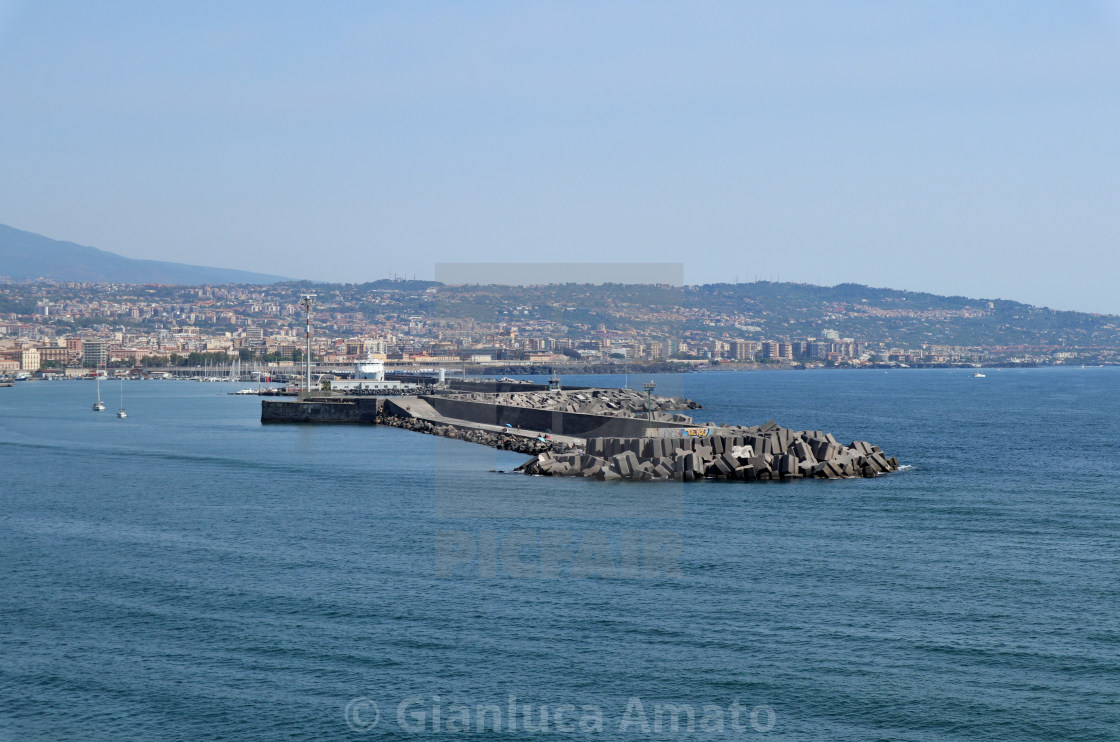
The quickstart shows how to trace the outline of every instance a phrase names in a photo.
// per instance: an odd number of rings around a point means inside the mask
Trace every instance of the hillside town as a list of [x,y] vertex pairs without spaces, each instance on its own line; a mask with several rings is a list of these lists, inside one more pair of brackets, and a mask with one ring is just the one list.
[[[263,286],[173,286],[71,283],[5,284],[0,290],[0,374],[83,374],[94,368],[184,368],[237,362],[282,369],[304,361],[306,316],[300,298],[311,293],[311,356],[318,366],[341,366],[366,358],[383,359],[389,368],[459,367],[470,371],[549,372],[555,369],[617,371],[640,367],[664,371],[721,365],[727,368],[793,368],[973,365],[1027,365],[1117,362],[1119,351],[1111,318],[1096,319],[1101,329],[1080,330],[1082,339],[1071,344],[1069,328],[1038,331],[1016,326],[1015,342],[983,343],[954,342],[953,327],[983,326],[1002,311],[992,301],[963,306],[910,306],[894,298],[846,303],[829,297],[814,306],[786,306],[741,296],[724,302],[686,288],[662,286],[566,286],[532,287],[458,286],[399,280],[356,285],[282,284]],[[911,342],[919,326],[929,342]]]

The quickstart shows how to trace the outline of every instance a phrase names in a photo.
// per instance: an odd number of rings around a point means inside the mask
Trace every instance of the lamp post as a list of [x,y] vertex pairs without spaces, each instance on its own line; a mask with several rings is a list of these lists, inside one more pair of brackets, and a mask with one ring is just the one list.
[[652,432],[652,392],[656,386],[652,380],[642,385],[647,394],[647,428]]
[[304,399],[310,398],[311,390],[311,357],[310,334],[310,323],[313,301],[316,296],[315,294],[301,294],[300,306],[304,309],[306,317],[306,328],[305,337],[306,343],[304,363],[305,361],[305,384]]

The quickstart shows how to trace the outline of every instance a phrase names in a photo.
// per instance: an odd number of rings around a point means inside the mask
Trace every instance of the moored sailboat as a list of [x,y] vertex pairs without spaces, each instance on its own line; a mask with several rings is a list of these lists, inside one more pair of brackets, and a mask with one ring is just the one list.
[[101,399],[100,392],[100,371],[95,369],[95,377],[97,385],[97,399],[92,406],[92,411],[103,411],[107,408]]

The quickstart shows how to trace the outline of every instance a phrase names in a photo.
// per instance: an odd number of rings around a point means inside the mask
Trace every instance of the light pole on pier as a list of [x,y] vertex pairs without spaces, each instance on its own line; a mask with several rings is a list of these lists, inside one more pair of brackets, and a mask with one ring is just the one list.
[[311,389],[311,356],[310,329],[311,313],[315,294],[301,294],[300,306],[304,309],[306,318],[306,327],[305,338],[306,342],[304,363],[305,361],[305,390],[304,395],[305,399],[310,397]]
[[655,384],[652,380],[642,385],[647,394],[647,428],[652,432],[652,392],[655,388]]

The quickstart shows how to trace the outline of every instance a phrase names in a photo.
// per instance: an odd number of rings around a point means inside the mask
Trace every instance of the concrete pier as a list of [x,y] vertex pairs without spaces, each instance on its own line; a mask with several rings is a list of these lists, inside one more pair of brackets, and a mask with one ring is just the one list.
[[381,400],[376,398],[344,399],[332,399],[331,398],[293,401],[268,399],[262,400],[261,423],[374,423],[379,412]]
[[[841,445],[833,435],[820,431],[793,431],[770,421],[758,426],[696,425],[686,416],[675,414],[652,420],[633,416],[633,400],[618,406],[611,414],[595,414],[572,406],[568,398],[531,397],[535,407],[508,403],[525,400],[524,391],[486,396],[443,394],[373,398],[315,398],[296,401],[262,400],[262,423],[352,423],[383,424],[537,455],[518,469],[533,475],[596,477],[603,480],[665,480],[692,481],[698,479],[752,481],[873,477],[899,469],[898,461],[864,440]],[[597,402],[589,409],[608,409]],[[687,423],[673,421],[672,417],[682,417]]]

